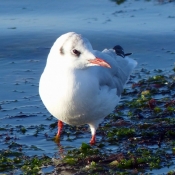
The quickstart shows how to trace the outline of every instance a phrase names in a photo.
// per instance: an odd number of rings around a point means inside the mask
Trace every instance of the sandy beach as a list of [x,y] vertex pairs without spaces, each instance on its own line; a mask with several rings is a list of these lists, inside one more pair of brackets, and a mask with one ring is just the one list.
[[[133,52],[132,57],[139,63],[134,73],[138,73],[142,68],[150,71],[162,69],[167,74],[173,69],[175,60],[175,3],[152,1],[127,1],[120,5],[108,0],[97,0],[93,2],[82,0],[81,2],[77,1],[60,0],[60,1],[53,0],[52,2],[46,0],[34,2],[20,0],[16,1],[12,0],[4,1],[1,0],[0,13],[0,96],[0,150],[6,150],[14,142],[18,144],[18,148],[23,146],[23,150],[27,156],[47,154],[49,156],[55,155],[58,150],[57,146],[51,139],[56,132],[56,128],[51,129],[50,125],[57,121],[55,118],[51,117],[43,105],[38,94],[38,84],[40,76],[44,68],[49,51],[54,41],[62,34],[67,32],[74,31],[83,35],[90,40],[92,45],[95,50],[102,50],[105,48],[111,48],[117,44],[120,44],[126,52]],[[78,148],[82,142],[88,143],[90,132],[86,126],[85,134],[77,138],[71,137],[74,141],[70,143],[65,135],[62,139],[62,145],[66,151],[73,148]],[[28,130],[23,133],[21,128],[25,128]],[[10,140],[5,140],[8,135]],[[101,140],[101,135],[96,137]],[[35,145],[39,149],[33,149]],[[163,171],[167,173],[169,169]]]

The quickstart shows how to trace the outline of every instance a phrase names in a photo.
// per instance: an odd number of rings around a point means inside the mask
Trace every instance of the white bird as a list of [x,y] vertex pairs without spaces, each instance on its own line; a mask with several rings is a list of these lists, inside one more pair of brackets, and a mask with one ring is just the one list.
[[63,122],[72,125],[80,125],[87,124],[90,126],[92,137],[90,141],[91,145],[95,143],[95,138],[96,130],[100,122],[110,113],[114,110],[120,99],[124,87],[132,71],[138,63],[132,59],[131,59],[126,56],[131,54],[124,54],[123,49],[119,46],[114,47],[114,49],[105,50],[101,52],[93,49],[88,39],[74,32],[70,32],[63,35],[58,38],[53,45],[48,56],[46,65],[39,82],[39,94],[45,106],[50,113],[59,120],[58,123],[58,132],[56,137],[59,139],[63,125]]

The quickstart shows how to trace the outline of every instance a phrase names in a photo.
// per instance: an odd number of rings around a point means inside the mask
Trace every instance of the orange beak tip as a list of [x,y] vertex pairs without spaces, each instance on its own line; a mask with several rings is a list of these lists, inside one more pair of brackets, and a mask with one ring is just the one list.
[[96,58],[92,60],[89,60],[89,62],[95,65],[101,66],[104,67],[111,68],[111,67],[107,62],[100,58]]

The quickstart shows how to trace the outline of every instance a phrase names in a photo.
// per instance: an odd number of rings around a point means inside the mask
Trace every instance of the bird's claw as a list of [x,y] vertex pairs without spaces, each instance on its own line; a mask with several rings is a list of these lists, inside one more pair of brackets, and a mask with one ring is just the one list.
[[56,143],[60,143],[60,136],[57,134],[54,138],[54,140]]

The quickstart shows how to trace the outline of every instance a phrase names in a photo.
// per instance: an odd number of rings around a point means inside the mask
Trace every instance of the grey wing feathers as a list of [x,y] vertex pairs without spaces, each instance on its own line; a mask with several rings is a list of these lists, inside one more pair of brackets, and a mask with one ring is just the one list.
[[101,82],[99,82],[101,86],[105,86],[105,85],[109,86],[110,89],[116,88],[117,90],[117,95],[120,96],[123,90],[124,86],[128,80],[131,73],[134,68],[136,67],[137,63],[136,61],[132,59],[127,57],[123,58],[119,56],[117,56],[113,49],[107,50],[106,48],[104,51],[100,53],[99,51],[97,54],[98,56],[106,61],[111,65],[111,69],[103,69],[103,72],[101,72],[101,76],[99,77],[100,81]]

